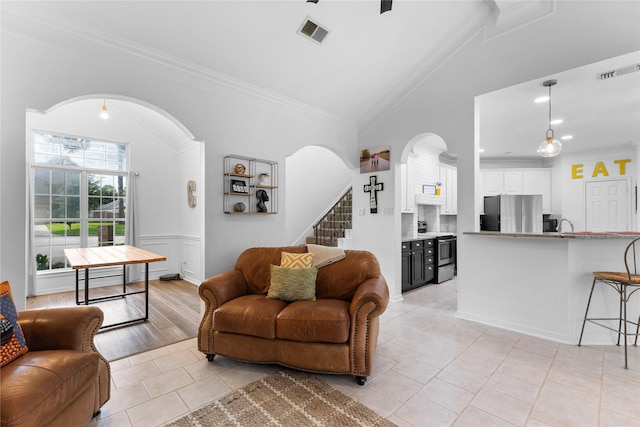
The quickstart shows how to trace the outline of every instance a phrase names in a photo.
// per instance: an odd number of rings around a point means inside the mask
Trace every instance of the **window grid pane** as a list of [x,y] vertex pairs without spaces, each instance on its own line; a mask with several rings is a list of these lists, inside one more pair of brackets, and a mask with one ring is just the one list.
[[34,136],[34,162],[38,164],[60,164],[95,169],[125,171],[127,167],[126,160],[126,145],[122,144],[56,135],[37,133]]
[[[126,145],[105,142],[36,133],[34,145],[34,163],[45,164],[49,167],[34,167],[34,232],[36,256],[36,270],[41,271],[69,268],[64,253],[65,248],[80,247],[83,241],[89,246],[119,245],[124,244],[126,205],[126,175],[120,175],[126,172]],[[86,169],[113,171],[120,171],[121,174],[103,173],[88,173]],[[83,168],[85,171],[57,166],[49,169],[50,165],[66,165]],[[87,203],[82,203],[81,194],[87,194]],[[87,178],[82,178],[84,172]]]

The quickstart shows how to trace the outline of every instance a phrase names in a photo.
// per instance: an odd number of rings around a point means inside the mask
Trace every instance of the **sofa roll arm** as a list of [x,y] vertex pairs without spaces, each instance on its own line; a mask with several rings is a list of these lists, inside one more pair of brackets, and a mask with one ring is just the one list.
[[246,294],[248,291],[247,284],[241,272],[237,270],[231,270],[207,279],[200,284],[199,291],[200,298],[207,304],[207,310],[214,310],[226,302]]
[[18,321],[25,337],[29,350],[36,351],[63,349],[85,351],[96,351],[93,341],[95,335],[103,323],[104,315],[101,309],[95,306],[83,306],[81,307],[63,307],[36,309],[20,311]]
[[360,310],[362,306],[369,302],[374,302],[370,314],[380,315],[386,310],[389,300],[389,291],[384,277],[380,276],[375,278],[370,278],[366,280],[359,286],[354,295],[350,305],[350,313],[352,317]]
[[214,312],[218,307],[226,302],[243,295],[247,294],[248,290],[246,281],[242,273],[237,270],[231,270],[207,279],[200,284],[199,289],[199,294],[205,305],[205,310],[199,327],[198,336],[198,350],[208,355],[214,355],[213,320]]

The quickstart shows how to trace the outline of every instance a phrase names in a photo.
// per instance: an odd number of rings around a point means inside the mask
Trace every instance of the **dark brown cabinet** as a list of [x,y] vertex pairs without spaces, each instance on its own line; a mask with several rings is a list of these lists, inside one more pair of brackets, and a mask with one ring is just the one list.
[[434,250],[435,244],[434,238],[433,239],[419,240],[404,242],[402,244],[402,279],[401,283],[403,292],[423,286],[433,280],[435,271],[434,261],[435,262]]
[[402,242],[402,259],[401,263],[402,269],[402,279],[401,281],[402,291],[405,291],[411,289],[411,253],[410,248],[408,242]]

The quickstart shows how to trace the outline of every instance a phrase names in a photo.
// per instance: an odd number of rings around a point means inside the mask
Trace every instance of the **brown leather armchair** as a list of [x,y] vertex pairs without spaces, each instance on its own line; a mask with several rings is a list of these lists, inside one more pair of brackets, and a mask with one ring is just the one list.
[[109,362],[96,350],[93,340],[103,321],[103,312],[96,306],[65,307],[29,310],[19,312],[19,320],[29,351],[1,368],[0,373],[1,395],[0,399],[1,417],[1,426],[80,426],[88,424],[110,397],[110,373]]
[[307,251],[304,246],[291,247],[246,249],[238,258],[234,269],[205,280],[200,286],[199,293],[206,305],[198,336],[199,348],[211,362],[216,354],[242,361],[277,364],[311,372],[354,375],[359,384],[363,386],[373,366],[379,328],[379,317],[387,308],[389,297],[386,281],[381,274],[378,261],[369,251],[345,250],[346,258],[318,269],[316,281],[316,301],[302,301],[288,302],[266,297],[270,283],[270,265],[280,265],[281,252],[301,253]]

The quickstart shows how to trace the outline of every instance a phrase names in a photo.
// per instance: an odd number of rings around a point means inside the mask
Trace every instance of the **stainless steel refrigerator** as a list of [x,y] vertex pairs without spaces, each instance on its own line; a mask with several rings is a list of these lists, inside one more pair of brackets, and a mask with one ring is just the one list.
[[484,196],[484,208],[483,229],[489,231],[498,231],[508,233],[542,233],[543,218],[542,209],[542,195],[500,195],[496,196]]

